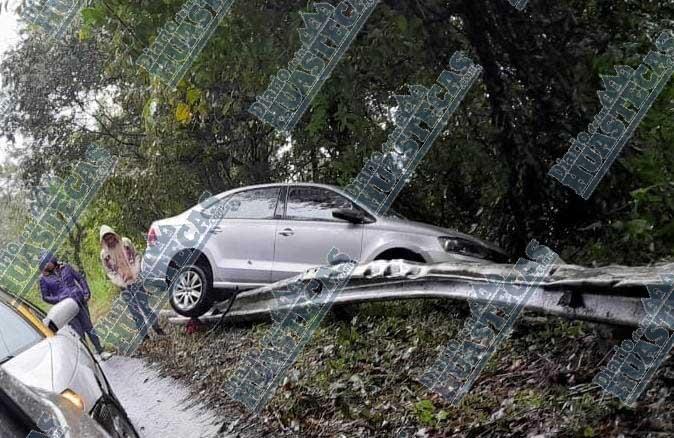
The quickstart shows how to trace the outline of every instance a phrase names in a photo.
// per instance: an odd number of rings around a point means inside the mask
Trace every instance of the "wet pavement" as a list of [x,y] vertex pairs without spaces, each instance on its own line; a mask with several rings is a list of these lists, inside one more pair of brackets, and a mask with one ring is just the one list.
[[154,438],[176,438],[195,437],[204,438],[215,437],[222,422],[217,423],[217,416],[202,404],[191,400],[188,388],[180,382],[170,377],[161,377],[158,372],[152,369],[141,359],[116,356],[101,365],[115,393],[125,408],[141,437]]

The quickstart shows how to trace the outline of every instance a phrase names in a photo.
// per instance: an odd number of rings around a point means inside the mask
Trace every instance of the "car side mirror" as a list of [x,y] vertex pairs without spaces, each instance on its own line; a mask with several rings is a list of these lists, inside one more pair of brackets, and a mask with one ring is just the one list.
[[49,311],[43,321],[43,323],[53,331],[57,332],[61,329],[66,326],[76,317],[80,310],[77,302],[71,298],[66,298],[66,299],[53,306]]
[[361,224],[366,222],[366,217],[361,211],[353,209],[337,209],[332,211],[332,216],[335,218],[345,220],[351,223],[356,224]]

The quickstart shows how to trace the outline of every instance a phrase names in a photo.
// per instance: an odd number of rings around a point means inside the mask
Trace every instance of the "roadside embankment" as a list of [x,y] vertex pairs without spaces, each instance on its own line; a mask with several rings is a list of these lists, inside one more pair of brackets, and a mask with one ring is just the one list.
[[674,366],[671,360],[665,361],[633,410],[605,396],[590,382],[607,355],[629,332],[601,325],[527,314],[516,323],[514,331],[485,369],[459,407],[454,407],[415,381],[461,327],[468,313],[465,305],[439,300],[426,300],[417,302],[370,303],[350,308],[328,316],[288,374],[265,410],[256,418],[227,396],[223,389],[226,378],[245,353],[255,346],[268,328],[267,324],[222,327],[209,334],[205,331],[187,335],[184,326],[168,326],[169,335],[146,342],[138,353],[148,361],[157,363],[162,373],[188,384],[194,396],[228,423],[231,434],[242,432],[244,436],[403,436],[526,437],[569,436],[599,437],[612,436],[672,436],[674,432],[674,412],[669,408],[674,400]]

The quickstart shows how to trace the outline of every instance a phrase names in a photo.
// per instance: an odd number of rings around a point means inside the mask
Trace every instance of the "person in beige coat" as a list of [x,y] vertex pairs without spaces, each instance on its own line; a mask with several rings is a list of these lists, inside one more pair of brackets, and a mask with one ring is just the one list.
[[142,339],[147,338],[148,326],[151,326],[158,335],[165,335],[159,324],[157,314],[149,307],[147,294],[139,278],[141,267],[141,256],[136,250],[132,242],[126,237],[121,237],[109,226],[103,225],[100,230],[101,253],[100,258],[109,280],[115,285],[121,288],[121,295],[128,305],[129,310]]

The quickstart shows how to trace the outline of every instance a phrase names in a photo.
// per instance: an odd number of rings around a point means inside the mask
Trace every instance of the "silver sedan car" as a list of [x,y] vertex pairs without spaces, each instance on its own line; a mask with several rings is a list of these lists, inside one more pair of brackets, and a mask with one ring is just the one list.
[[455,261],[476,262],[508,260],[506,254],[498,247],[463,233],[405,219],[394,213],[377,215],[341,189],[333,186],[309,183],[259,185],[240,188],[219,194],[175,217],[154,222],[148,233],[148,249],[180,228],[189,224],[188,217],[197,213],[211,222],[205,244],[198,248],[182,247],[174,241],[166,244],[167,250],[162,252],[171,262],[172,269],[153,275],[158,280],[171,282],[171,304],[175,311],[183,316],[198,317],[207,312],[214,302],[227,296],[222,291],[230,292],[254,288],[275,282],[327,263],[326,256],[334,246],[352,259],[363,263],[379,259],[400,259],[424,263]]

